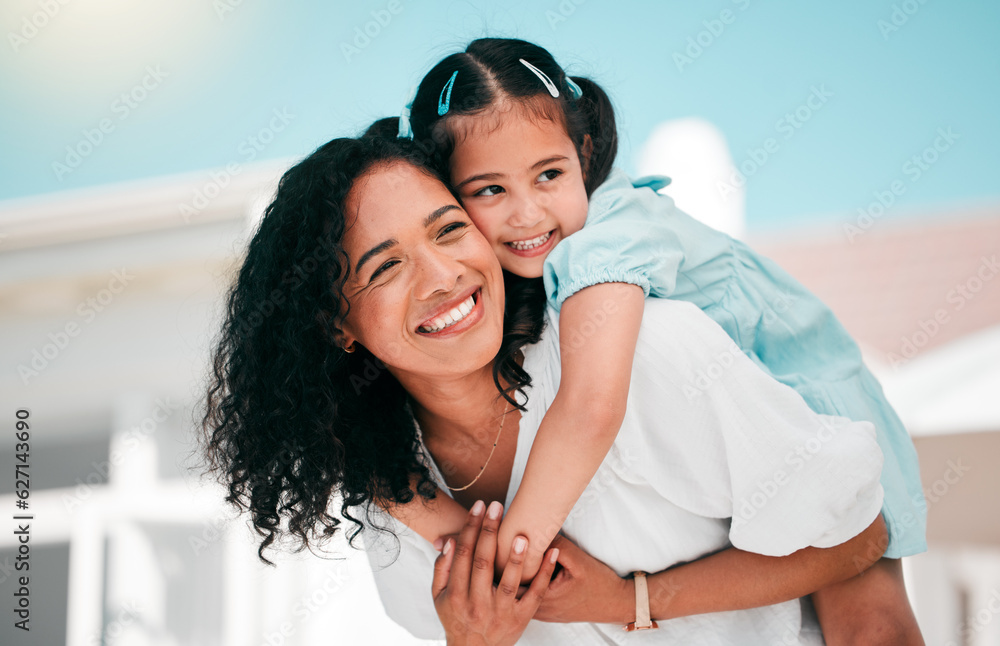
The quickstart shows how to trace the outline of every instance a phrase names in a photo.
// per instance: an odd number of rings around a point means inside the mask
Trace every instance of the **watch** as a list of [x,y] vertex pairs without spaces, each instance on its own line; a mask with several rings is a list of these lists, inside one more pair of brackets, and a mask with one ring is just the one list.
[[641,571],[637,571],[632,573],[634,581],[636,601],[636,619],[623,627],[625,631],[641,630],[658,628],[658,624],[655,620],[651,620],[649,607],[648,588],[646,579],[647,573]]

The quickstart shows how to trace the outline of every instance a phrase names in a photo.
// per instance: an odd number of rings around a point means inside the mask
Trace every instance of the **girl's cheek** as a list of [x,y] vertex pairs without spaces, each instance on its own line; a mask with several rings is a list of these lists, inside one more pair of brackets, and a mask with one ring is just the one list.
[[495,226],[491,226],[490,218],[478,213],[473,209],[466,208],[467,212],[473,223],[482,235],[492,244],[496,242],[497,235]]

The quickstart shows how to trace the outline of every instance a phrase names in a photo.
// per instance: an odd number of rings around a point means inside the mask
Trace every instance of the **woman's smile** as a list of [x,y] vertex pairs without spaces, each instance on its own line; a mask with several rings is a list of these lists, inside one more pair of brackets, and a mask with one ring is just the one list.
[[[419,334],[439,338],[446,335],[455,334],[463,332],[477,323],[483,318],[483,308],[481,304],[481,288],[475,288],[468,296],[452,299],[449,303],[442,306],[416,329]],[[459,305],[454,305],[457,299]]]
[[489,364],[497,352],[502,337],[504,294],[502,271],[490,246],[442,182],[409,164],[398,163],[388,167],[375,167],[356,183],[346,202],[352,218],[342,242],[353,266],[350,305],[343,327],[345,347],[355,340],[391,367],[398,379],[403,373],[452,375],[467,374]]

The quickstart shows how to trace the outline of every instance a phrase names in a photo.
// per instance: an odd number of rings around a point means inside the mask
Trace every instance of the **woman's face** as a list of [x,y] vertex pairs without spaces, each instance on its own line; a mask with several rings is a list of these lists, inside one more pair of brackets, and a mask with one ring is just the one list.
[[444,184],[408,163],[394,162],[373,168],[356,181],[346,200],[347,229],[341,242],[350,260],[350,274],[343,289],[351,308],[341,327],[345,345],[357,340],[402,380],[405,373],[420,377],[465,375],[490,363],[499,349],[503,326],[504,289],[501,268],[488,243]]

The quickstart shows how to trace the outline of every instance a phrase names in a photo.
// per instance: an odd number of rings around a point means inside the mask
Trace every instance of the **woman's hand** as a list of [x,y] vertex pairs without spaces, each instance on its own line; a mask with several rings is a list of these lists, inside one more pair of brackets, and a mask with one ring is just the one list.
[[552,581],[534,617],[542,621],[564,623],[569,622],[619,623],[623,625],[635,620],[635,598],[631,580],[623,579],[602,562],[589,555],[560,533],[552,543],[552,547],[559,549],[558,563],[563,567]]
[[457,541],[450,537],[445,540],[442,553],[435,562],[432,591],[436,611],[445,629],[448,644],[486,646],[513,644],[518,640],[535,613],[548,588],[559,549],[553,549],[546,553],[541,569],[523,596],[516,598],[527,545],[527,540],[515,540],[509,559],[498,586],[493,585],[497,532],[502,514],[502,504],[493,501],[484,521],[484,503],[478,500],[470,512]]

